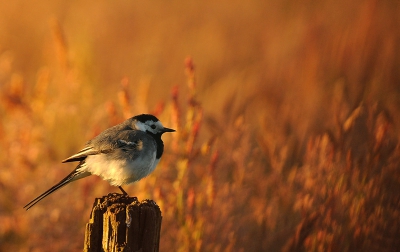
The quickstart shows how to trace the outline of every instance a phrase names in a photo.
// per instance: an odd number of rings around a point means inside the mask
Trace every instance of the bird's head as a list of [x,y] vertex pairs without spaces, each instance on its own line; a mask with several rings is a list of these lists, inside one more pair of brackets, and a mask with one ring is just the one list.
[[168,128],[164,127],[160,121],[154,116],[149,114],[143,114],[130,118],[133,122],[133,127],[138,130],[156,135],[161,135],[166,132],[175,132],[175,130]]

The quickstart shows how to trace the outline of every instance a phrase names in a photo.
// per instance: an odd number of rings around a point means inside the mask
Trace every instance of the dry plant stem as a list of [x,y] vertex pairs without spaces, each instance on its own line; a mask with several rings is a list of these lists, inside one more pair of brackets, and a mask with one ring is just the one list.
[[128,91],[129,83],[128,78],[123,78],[121,81],[122,90],[118,93],[118,95],[119,101],[123,111],[123,115],[125,119],[129,118],[132,116],[131,109],[131,105],[130,107],[131,102],[131,98],[129,94],[129,89]]

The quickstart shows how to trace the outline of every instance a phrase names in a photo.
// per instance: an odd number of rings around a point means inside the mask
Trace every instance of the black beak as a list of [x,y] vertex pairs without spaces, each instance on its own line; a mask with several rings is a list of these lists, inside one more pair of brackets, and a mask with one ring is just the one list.
[[166,128],[164,126],[163,133],[168,132],[175,132],[175,130],[174,129]]

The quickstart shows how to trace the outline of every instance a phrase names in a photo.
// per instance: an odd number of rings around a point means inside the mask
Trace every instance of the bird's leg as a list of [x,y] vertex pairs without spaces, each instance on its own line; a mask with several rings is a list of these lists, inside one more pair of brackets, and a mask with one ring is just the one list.
[[128,197],[128,195],[124,189],[120,186],[118,187],[126,197],[127,195]]

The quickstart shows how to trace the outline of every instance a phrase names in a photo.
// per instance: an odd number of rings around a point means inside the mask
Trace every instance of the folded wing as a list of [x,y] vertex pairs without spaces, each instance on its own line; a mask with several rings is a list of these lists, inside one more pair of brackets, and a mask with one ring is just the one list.
[[79,161],[83,161],[87,156],[91,155],[95,155],[101,153],[103,153],[103,151],[95,149],[91,146],[87,146],[89,147],[86,147],[77,153],[62,161],[62,163]]

